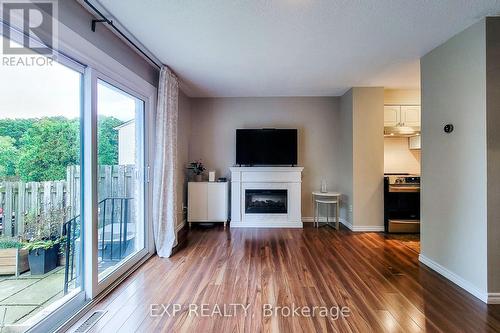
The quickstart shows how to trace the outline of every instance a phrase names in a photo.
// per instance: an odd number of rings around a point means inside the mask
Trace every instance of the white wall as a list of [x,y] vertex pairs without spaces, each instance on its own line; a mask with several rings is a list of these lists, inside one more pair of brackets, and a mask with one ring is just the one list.
[[[467,288],[478,293],[485,293],[487,289],[487,220],[486,109],[486,52],[485,21],[482,20],[449,40],[426,55],[421,59],[422,95],[422,172],[421,211],[421,255],[444,268],[448,272],[454,276]],[[442,127],[447,123],[454,123],[455,131],[450,134],[445,134]]]
[[209,170],[214,169],[217,173],[217,177],[224,176],[229,177],[229,167],[235,165],[235,129],[240,128],[262,128],[266,127],[285,128],[299,128],[299,147],[298,162],[300,166],[304,166],[302,189],[302,217],[312,217],[311,200],[311,191],[319,189],[321,180],[326,179],[330,189],[335,190],[338,182],[335,170],[341,159],[333,153],[337,144],[335,128],[339,112],[339,99],[335,97],[273,97],[269,98],[200,98],[192,99],[191,133],[189,145],[189,161],[202,159]]
[[118,165],[132,165],[136,164],[136,131],[135,129],[136,125],[135,119],[125,124],[121,125],[118,129]]
[[409,145],[408,138],[404,137],[384,137],[384,173],[401,173],[420,174],[420,158],[421,154],[420,150],[410,150]]

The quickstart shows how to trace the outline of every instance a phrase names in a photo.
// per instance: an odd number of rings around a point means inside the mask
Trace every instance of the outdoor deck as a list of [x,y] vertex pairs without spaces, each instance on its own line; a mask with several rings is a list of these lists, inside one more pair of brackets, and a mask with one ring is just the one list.
[[12,324],[21,323],[37,313],[39,311],[63,296],[64,274],[64,267],[60,266],[45,275],[31,275],[29,271],[19,276],[0,276],[0,327]]

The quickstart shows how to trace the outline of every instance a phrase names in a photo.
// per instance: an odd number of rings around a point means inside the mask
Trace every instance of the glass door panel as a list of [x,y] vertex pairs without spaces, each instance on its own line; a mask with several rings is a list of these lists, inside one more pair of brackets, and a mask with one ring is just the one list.
[[98,281],[100,282],[130,258],[143,249],[145,245],[144,220],[144,136],[143,128],[144,108],[144,101],[102,80],[98,80],[97,87],[97,151],[98,168],[97,172],[98,194],[98,220],[97,229]]
[[[54,60],[51,65],[35,66],[0,66],[0,88],[2,92],[0,99],[0,251],[3,262],[0,274],[0,331],[24,331],[52,316],[82,290],[82,239],[79,234],[82,228],[81,210],[82,204],[81,177],[82,127],[81,123],[82,105],[82,68],[73,63],[72,68]],[[6,38],[0,36],[0,43]]]

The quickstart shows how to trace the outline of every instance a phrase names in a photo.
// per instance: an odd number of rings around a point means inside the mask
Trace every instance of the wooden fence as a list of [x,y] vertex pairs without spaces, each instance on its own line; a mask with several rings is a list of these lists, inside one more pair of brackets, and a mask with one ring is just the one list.
[[[2,223],[3,227],[2,234],[15,236],[24,233],[24,219],[27,213],[39,214],[52,208],[63,209],[66,213],[66,221],[80,214],[81,200],[81,179],[79,166],[69,166],[67,170],[66,180],[39,182],[0,182],[0,206],[3,210],[3,216]],[[136,182],[135,165],[114,165],[112,166],[99,166],[98,192],[99,200],[114,197],[134,197],[134,190]],[[9,215],[12,219],[12,223],[8,223]]]

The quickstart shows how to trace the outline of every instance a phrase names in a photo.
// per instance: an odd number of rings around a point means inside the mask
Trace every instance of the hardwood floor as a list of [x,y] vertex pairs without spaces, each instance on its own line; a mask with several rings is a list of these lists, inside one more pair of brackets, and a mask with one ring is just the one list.
[[[418,254],[399,240],[376,233],[353,233],[345,229],[337,232],[328,228],[282,229],[228,229],[217,228],[207,230],[195,229],[189,233],[187,246],[168,260],[154,256],[94,308],[108,310],[104,316],[91,331],[98,332],[344,332],[500,332],[500,305],[486,305],[418,262]],[[263,309],[264,304],[288,307],[347,307],[350,311],[346,317],[323,316],[317,312],[312,316],[286,316],[287,312],[270,316]],[[249,304],[247,316],[242,308],[225,312],[226,316],[202,317],[201,306],[206,303],[210,313],[216,305],[229,307],[234,303]],[[170,317],[165,313],[160,317],[162,303],[165,307],[172,303],[182,304],[182,310]],[[191,311],[198,305],[198,313]],[[166,309],[172,315],[172,307]]]

